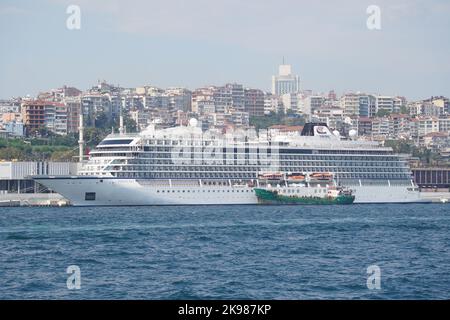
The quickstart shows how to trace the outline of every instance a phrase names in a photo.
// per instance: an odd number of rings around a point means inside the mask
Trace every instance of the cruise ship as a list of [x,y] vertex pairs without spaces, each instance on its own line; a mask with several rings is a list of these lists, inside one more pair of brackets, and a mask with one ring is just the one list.
[[355,197],[355,203],[405,203],[422,202],[418,188],[414,183],[408,164],[393,152],[392,148],[385,147],[376,142],[358,140],[353,132],[353,138],[342,138],[337,131],[332,132],[324,123],[307,123],[298,135],[271,134],[266,130],[236,130],[230,134],[217,131],[202,131],[194,118],[189,125],[160,129],[152,125],[139,133],[129,134],[123,132],[110,134],[89,153],[89,157],[76,176],[33,176],[35,180],[68,199],[73,206],[177,205],[258,204],[254,189],[258,186],[258,176],[268,172],[315,174],[324,172],[334,174],[337,184],[351,189]]

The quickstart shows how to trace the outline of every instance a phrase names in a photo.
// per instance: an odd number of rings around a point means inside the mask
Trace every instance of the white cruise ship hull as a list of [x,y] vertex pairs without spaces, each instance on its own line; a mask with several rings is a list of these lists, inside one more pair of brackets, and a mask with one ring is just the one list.
[[[159,183],[153,180],[150,184],[142,183],[142,180],[92,177],[41,177],[35,176],[35,180],[51,189],[56,191],[69,200],[72,205],[77,206],[136,206],[159,205],[224,205],[257,204],[257,199],[252,187],[244,186],[191,184],[189,180],[172,182],[166,180]],[[355,196],[355,203],[405,203],[428,202],[420,197],[420,193],[405,186],[351,186]]]

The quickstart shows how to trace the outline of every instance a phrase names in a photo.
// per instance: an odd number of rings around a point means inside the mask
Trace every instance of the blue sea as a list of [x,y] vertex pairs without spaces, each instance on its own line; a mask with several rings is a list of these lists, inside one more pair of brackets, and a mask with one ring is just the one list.
[[[450,299],[450,206],[442,204],[406,205],[298,206],[215,206],[48,208],[0,208],[0,299]],[[80,289],[68,289],[67,280],[70,275],[66,271],[71,264],[79,267]],[[376,265],[379,269],[380,289],[369,289],[367,267]]]

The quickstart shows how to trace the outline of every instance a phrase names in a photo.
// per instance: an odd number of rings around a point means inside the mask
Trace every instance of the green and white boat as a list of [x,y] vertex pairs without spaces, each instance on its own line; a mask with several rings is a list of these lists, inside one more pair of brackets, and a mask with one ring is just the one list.
[[[280,178],[281,174],[270,174],[270,180],[265,179],[267,175],[260,180],[257,187],[253,188],[259,204],[276,204],[305,205],[344,205],[353,204],[355,197],[351,190],[336,185],[332,177],[326,174],[317,175],[313,174],[309,175],[302,175],[301,177],[306,177],[299,183],[292,183],[296,180],[291,178],[287,175],[283,175],[282,179],[277,181],[273,178],[279,176]],[[297,173],[295,177],[299,177]]]

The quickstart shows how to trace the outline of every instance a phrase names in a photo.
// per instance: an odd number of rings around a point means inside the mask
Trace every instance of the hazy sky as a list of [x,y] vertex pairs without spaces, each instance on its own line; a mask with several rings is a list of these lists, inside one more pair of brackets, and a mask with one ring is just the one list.
[[[350,91],[362,91],[391,95],[404,95],[412,100],[437,95],[450,95],[450,0],[352,0],[334,1],[270,0],[161,0],[155,1],[125,0],[0,0],[0,98],[30,94],[67,84],[84,90],[102,79],[127,87],[143,85],[197,87],[210,84],[220,85],[229,82],[238,82],[247,86],[269,90],[272,75],[284,56],[287,63],[292,64],[294,72],[300,75],[302,88],[322,92],[334,89],[339,93]],[[81,7],[81,30],[66,29],[67,8],[71,3]],[[366,8],[373,3],[381,8],[381,30],[369,30],[366,25],[367,17]]]

